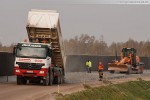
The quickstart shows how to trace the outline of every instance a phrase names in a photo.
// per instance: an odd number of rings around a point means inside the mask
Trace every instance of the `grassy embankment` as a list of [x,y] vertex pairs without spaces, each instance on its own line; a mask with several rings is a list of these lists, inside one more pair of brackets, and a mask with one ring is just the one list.
[[124,83],[118,84],[112,84],[105,86],[98,87],[94,88],[90,88],[86,89],[86,90],[71,94],[65,95],[64,96],[62,95],[57,97],[58,100],[150,100],[150,81],[145,81],[140,79],[139,81],[132,81]]

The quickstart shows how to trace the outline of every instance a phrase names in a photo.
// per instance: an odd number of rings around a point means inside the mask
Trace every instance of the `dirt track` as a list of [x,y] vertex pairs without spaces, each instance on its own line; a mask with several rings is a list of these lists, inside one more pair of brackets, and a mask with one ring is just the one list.
[[[12,78],[11,80],[13,81],[6,83],[0,83],[0,100],[53,100],[54,98],[53,94],[54,92],[58,92],[58,87],[57,85],[49,86],[45,86],[32,84],[22,85],[16,85],[16,83]],[[89,85],[93,87],[94,86],[106,85],[105,84],[105,83],[98,81],[98,73],[96,72],[89,73],[81,72],[67,72],[65,78],[66,76],[66,82],[65,84],[61,84],[59,88],[60,89],[60,93],[65,94],[66,94],[82,90],[84,89],[83,84],[84,83]],[[128,81],[133,80],[137,80],[138,77],[140,77],[143,79],[150,80],[150,71],[145,71],[144,74],[140,75],[141,74],[134,74],[130,75],[122,74],[116,73],[118,74],[111,74],[107,72],[104,73],[104,75],[105,79],[111,81],[112,83],[116,83]]]

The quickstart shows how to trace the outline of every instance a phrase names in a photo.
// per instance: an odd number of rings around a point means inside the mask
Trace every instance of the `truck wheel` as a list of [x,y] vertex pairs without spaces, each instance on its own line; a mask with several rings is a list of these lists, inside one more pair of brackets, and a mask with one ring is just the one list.
[[17,85],[22,85],[22,77],[21,76],[17,76]]
[[36,81],[37,84],[40,84],[41,82],[41,80]]
[[59,84],[62,84],[63,82],[63,78],[62,71],[60,71],[60,73],[59,78],[60,76]]
[[49,74],[48,72],[47,74],[44,80],[43,79],[43,84],[44,86],[48,86],[49,84],[50,79]]
[[22,83],[25,84],[27,84],[27,80],[26,79],[22,79]]
[[54,79],[54,84],[58,84],[58,76],[55,76]]
[[52,85],[54,80],[52,70],[50,73],[50,78],[49,85]]
[[60,79],[61,81],[60,76],[56,76],[54,79],[54,83],[56,84],[60,84]]

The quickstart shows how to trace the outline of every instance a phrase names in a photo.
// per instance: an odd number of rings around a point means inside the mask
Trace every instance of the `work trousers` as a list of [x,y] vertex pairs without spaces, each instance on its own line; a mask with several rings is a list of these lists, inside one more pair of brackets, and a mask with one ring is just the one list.
[[87,67],[87,73],[91,73],[91,67]]
[[103,70],[98,70],[99,75],[99,79],[100,77],[102,80],[103,76]]

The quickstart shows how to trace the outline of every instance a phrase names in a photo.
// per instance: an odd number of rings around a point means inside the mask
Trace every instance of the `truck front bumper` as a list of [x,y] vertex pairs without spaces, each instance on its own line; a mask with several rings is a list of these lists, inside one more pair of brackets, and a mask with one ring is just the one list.
[[42,77],[46,76],[48,71],[46,68],[42,68],[39,70],[34,70],[22,69],[18,68],[20,67],[15,67],[14,70],[14,74],[18,76],[19,75],[20,76],[24,76],[37,77],[41,76]]

